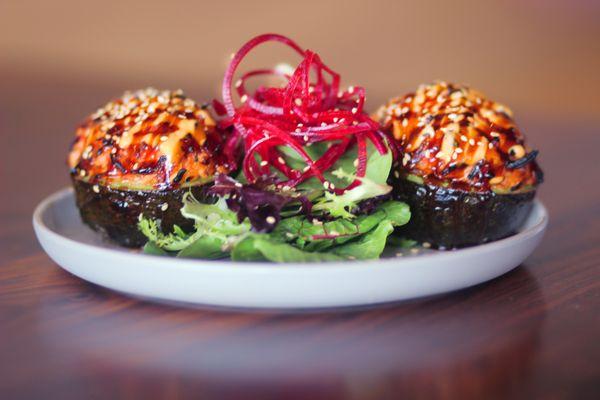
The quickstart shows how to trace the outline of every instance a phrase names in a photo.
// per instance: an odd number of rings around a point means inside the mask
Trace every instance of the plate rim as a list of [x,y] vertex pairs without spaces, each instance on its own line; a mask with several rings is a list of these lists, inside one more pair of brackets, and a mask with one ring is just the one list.
[[[319,262],[303,262],[277,263],[265,261],[233,261],[225,259],[219,260],[191,259],[177,259],[175,263],[170,263],[169,268],[189,270],[190,268],[195,269],[199,267],[218,270],[223,273],[227,270],[235,271],[242,268],[247,272],[278,274],[294,271],[308,272],[317,271],[323,268],[330,270],[362,270],[366,268],[397,268],[410,259],[413,263],[423,257],[432,262],[436,259],[446,259],[450,257],[461,257],[483,251],[492,251],[498,247],[505,247],[510,242],[527,240],[545,230],[549,221],[549,217],[547,209],[537,197],[534,201],[534,207],[538,207],[540,214],[540,220],[533,225],[522,231],[508,237],[491,242],[465,248],[431,253],[404,259],[396,257],[367,260],[358,260]],[[32,217],[33,226],[37,236],[42,232],[56,240],[66,242],[72,245],[83,247],[94,251],[103,253],[108,256],[112,255],[127,258],[134,257],[138,262],[140,257],[144,258],[149,262],[157,262],[162,256],[139,253],[129,252],[125,248],[119,249],[104,247],[78,241],[54,231],[43,220],[44,213],[59,201],[74,194],[73,187],[65,187],[45,197],[35,208]]]

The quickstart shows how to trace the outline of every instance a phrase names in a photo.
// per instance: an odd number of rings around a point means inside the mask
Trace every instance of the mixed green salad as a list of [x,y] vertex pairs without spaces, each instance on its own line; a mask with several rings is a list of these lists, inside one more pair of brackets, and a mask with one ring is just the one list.
[[[216,202],[210,204],[198,202],[190,193],[184,196],[184,205],[180,211],[183,216],[194,221],[194,231],[188,234],[175,225],[173,232],[160,232],[160,221],[141,217],[138,226],[148,240],[143,252],[170,256],[209,259],[229,258],[240,261],[307,262],[379,258],[395,228],[406,224],[410,218],[409,206],[390,197],[391,187],[386,184],[392,165],[391,150],[382,155],[372,146],[368,146],[367,173],[362,179],[347,172],[355,169],[356,148],[348,150],[325,175],[327,180],[324,185],[314,177],[293,188],[277,186],[277,175],[252,183],[245,182],[242,175],[237,180],[225,175],[218,175],[210,192]],[[325,188],[346,186],[357,179],[361,184],[340,194],[335,194]],[[326,144],[316,144],[305,149],[315,157],[327,150]],[[301,164],[295,153],[282,148],[288,165]]]

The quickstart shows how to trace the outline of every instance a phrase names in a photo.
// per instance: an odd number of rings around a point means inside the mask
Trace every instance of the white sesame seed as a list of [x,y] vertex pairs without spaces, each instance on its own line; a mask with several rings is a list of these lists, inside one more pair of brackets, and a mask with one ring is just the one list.
[[497,132],[492,132],[491,131],[490,136],[495,137],[500,137],[500,134]]
[[161,142],[163,142],[167,140],[169,138],[166,136],[161,136],[160,139]]
[[352,94],[353,93],[355,89],[354,86],[349,86],[348,91],[348,93]]
[[240,99],[242,103],[246,102],[248,100],[248,96],[246,95],[242,95]]
[[468,141],[468,139],[465,135],[461,135],[460,138],[461,141],[466,142]]
[[282,157],[278,157],[277,160],[280,164],[284,164],[285,162],[285,161]]
[[351,110],[352,113],[355,114],[358,112],[358,108],[357,107],[353,107]]
[[359,164],[359,160],[357,158],[355,161],[354,159],[353,165],[356,169],[357,168]]
[[96,193],[99,193],[100,192],[99,187],[98,185],[94,185],[93,187],[93,191]]
[[475,140],[471,138],[470,140],[469,138],[469,143],[471,146],[475,145]]
[[239,80],[237,80],[235,84],[235,87],[238,88],[242,86],[243,82],[241,79]]
[[260,166],[267,166],[268,164],[268,162],[266,161],[261,161],[260,164]]
[[297,97],[294,101],[294,102],[297,106],[301,106],[302,104],[302,99],[298,98]]
[[266,222],[271,225],[275,224],[276,220],[275,217],[271,216],[267,216],[269,217],[266,217]]
[[162,204],[161,204],[160,208],[162,211],[166,211],[168,208],[168,203],[164,203]]
[[82,177],[86,175],[86,171],[82,169],[79,171],[79,175],[82,176]]

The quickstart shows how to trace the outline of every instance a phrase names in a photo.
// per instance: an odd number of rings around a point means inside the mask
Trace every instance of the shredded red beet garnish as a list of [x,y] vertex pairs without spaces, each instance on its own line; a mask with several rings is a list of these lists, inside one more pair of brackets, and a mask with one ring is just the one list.
[[[279,182],[280,186],[293,187],[312,177],[318,178],[321,182],[325,182],[324,175],[349,148],[356,144],[358,149],[356,176],[364,178],[367,166],[367,141],[371,141],[381,155],[387,152],[385,135],[379,130],[379,125],[364,112],[365,90],[361,87],[352,87],[340,92],[340,75],[325,65],[316,53],[303,49],[290,39],[279,34],[264,34],[254,38],[241,47],[234,55],[225,73],[222,90],[223,105],[229,118],[228,123],[234,126],[233,132],[225,146],[224,150],[230,161],[234,163],[236,151],[241,141],[244,153],[242,168],[248,182],[255,182],[260,176],[269,174],[270,167],[274,167],[287,177],[286,181]],[[272,41],[280,42],[294,49],[303,59],[292,74],[288,75],[276,69],[260,69],[244,73],[234,86],[239,97],[242,105],[236,108],[232,97],[233,78],[238,66],[251,50],[261,44]],[[260,87],[253,93],[246,92],[245,83],[250,78],[268,75],[277,76],[288,81],[284,87]],[[285,163],[285,158],[277,148],[284,145],[296,151],[306,163],[304,170],[294,170]],[[305,152],[305,147],[317,142],[329,142],[332,146],[318,159],[314,160]],[[357,179],[347,187],[334,189],[339,192],[360,184]],[[258,163],[255,154],[260,156]]]

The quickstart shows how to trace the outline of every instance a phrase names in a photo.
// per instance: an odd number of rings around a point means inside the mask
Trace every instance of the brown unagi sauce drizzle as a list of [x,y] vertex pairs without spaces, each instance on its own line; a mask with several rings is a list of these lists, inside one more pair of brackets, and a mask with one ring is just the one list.
[[376,117],[385,129],[391,132],[396,141],[400,155],[396,167],[396,174],[421,176],[425,183],[470,191],[483,192],[493,190],[499,192],[511,192],[533,188],[542,181],[542,173],[535,160],[538,151],[529,151],[524,142],[524,137],[512,118],[512,112],[505,106],[487,99],[480,93],[465,86],[439,82],[432,85],[422,86],[415,92],[392,100],[378,111]]
[[121,186],[144,189],[168,189],[178,187],[182,184],[210,178],[216,173],[227,173],[230,169],[220,151],[223,139],[208,111],[184,96],[180,91],[174,92],[146,89],[127,94],[121,98],[108,104],[86,119],[77,129],[77,136],[71,147],[68,163],[74,175],[89,182],[116,187]]

